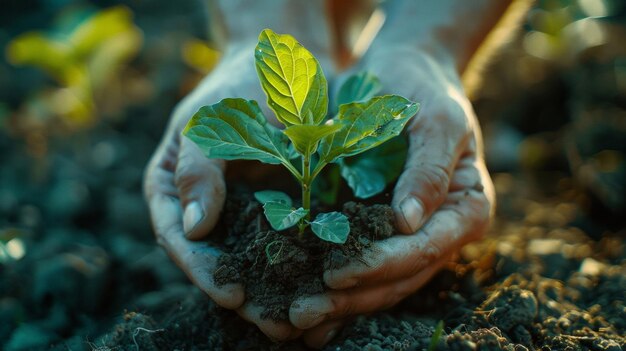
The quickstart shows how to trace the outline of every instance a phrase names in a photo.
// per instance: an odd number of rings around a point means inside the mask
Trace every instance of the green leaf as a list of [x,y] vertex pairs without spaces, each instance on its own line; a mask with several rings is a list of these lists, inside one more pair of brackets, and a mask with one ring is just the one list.
[[380,146],[353,157],[343,159],[339,164],[341,168],[341,175],[347,182],[356,197],[364,199],[371,197],[378,194],[384,190],[387,185],[393,181],[399,176],[403,169],[406,158],[408,145],[405,138],[400,137],[392,139]]
[[345,243],[350,232],[350,228],[348,220],[346,216],[339,212],[332,212],[328,213],[321,213],[316,217],[314,221],[310,222],[312,230],[320,239],[339,244]]
[[270,164],[289,163],[287,150],[288,140],[278,129],[267,123],[266,119],[255,101],[236,98],[238,99],[225,99],[213,105],[203,107],[192,117],[182,133],[196,143],[207,157],[229,160],[239,159],[256,160]]
[[331,164],[325,168],[315,180],[312,186],[312,193],[317,195],[317,199],[323,204],[328,205],[334,205],[337,201],[338,194],[340,189],[341,181],[340,168],[338,164]]
[[271,201],[264,204],[264,213],[272,228],[278,231],[289,228],[295,225],[308,214],[308,210],[306,210],[301,207],[297,209],[293,209],[291,206],[281,202],[275,202]]
[[292,206],[292,199],[286,193],[278,191],[270,190],[266,190],[262,191],[254,192],[254,196],[261,204],[265,204],[269,202],[279,202],[284,204],[290,207]]
[[337,132],[342,126],[341,124],[331,120],[325,124],[319,125],[293,125],[285,129],[284,132],[292,142],[298,152],[303,155],[311,155],[316,151],[319,141],[330,134]]
[[339,113],[336,119],[345,125],[341,130],[324,138],[320,143],[319,149],[320,159],[327,163],[332,162],[339,158],[355,155],[371,149],[400,134],[405,125],[412,116],[416,114],[419,108],[419,104],[410,101],[400,96],[394,95],[388,95],[373,98],[365,102],[359,102],[341,105]]
[[365,167],[360,167],[358,166],[354,167],[346,165],[341,167],[341,175],[346,181],[352,190],[355,196],[359,198],[364,199],[371,197],[383,191],[386,186],[386,182],[384,176],[376,170],[372,170]]
[[374,97],[381,90],[382,86],[378,78],[374,75],[365,71],[359,73],[348,78],[340,88],[337,97],[337,105],[343,105],[352,102],[368,100]]
[[255,52],[256,67],[261,85],[268,98],[268,105],[276,114],[277,119],[286,126],[304,124],[320,124],[326,117],[328,101],[326,79],[318,62],[310,52],[295,40],[292,36],[276,34],[271,29],[266,29],[261,32]]
[[436,327],[431,337],[431,338],[427,351],[433,351],[437,350],[437,346],[442,335],[443,331],[444,324],[442,320],[440,320],[436,326]]

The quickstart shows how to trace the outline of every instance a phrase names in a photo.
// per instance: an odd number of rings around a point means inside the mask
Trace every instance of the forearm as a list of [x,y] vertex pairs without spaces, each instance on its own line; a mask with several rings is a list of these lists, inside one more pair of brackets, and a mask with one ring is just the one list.
[[514,1],[510,0],[443,0],[433,1],[411,0],[394,0],[389,2],[385,9],[387,17],[385,24],[372,44],[370,50],[374,56],[388,50],[403,49],[425,51],[440,59],[447,59],[451,60],[458,73],[463,72],[474,53]]
[[329,39],[328,27],[323,0],[309,0],[305,1],[297,0],[208,0],[211,19],[213,30],[223,37],[221,41],[225,43],[226,49],[231,45],[246,42],[256,42],[261,31],[266,28],[270,28],[278,33],[287,33],[295,37],[311,51],[318,55],[323,53],[328,54],[329,47],[328,43]]

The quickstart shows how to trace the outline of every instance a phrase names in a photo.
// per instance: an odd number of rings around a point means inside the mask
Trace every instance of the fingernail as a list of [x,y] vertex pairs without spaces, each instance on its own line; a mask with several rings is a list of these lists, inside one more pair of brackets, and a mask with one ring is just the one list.
[[187,205],[184,212],[183,219],[183,228],[185,232],[185,235],[188,235],[197,225],[202,219],[204,215],[201,208],[199,202],[195,201]]
[[339,328],[334,328],[336,329],[331,329],[331,330],[327,332],[326,336],[325,336],[323,344],[327,344],[329,342],[337,335]]
[[417,230],[423,215],[423,209],[419,202],[415,197],[409,196],[402,201],[400,205],[400,209],[405,223],[407,227],[412,232],[418,231]]
[[311,311],[315,311],[320,314],[326,314],[331,312],[335,308],[332,302],[327,296],[321,295],[317,295],[315,296],[311,296],[301,301],[301,306],[304,310]]

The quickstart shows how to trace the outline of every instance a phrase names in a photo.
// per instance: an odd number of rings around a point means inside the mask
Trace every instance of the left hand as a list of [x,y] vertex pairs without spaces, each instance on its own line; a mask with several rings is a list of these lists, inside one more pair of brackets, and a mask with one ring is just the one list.
[[492,215],[495,201],[493,186],[484,162],[480,129],[470,102],[465,95],[453,62],[449,57],[439,57],[413,48],[396,47],[371,53],[362,60],[359,70],[368,70],[380,78],[386,93],[398,94],[421,103],[421,110],[408,125],[410,147],[404,170],[396,185],[392,202],[398,228],[402,234],[373,244],[361,258],[340,269],[325,271],[324,281],[331,289],[327,293],[301,299],[293,303],[290,312],[290,320],[297,328],[306,330],[303,335],[308,345],[320,347],[330,340],[348,317],[389,308],[424,285],[463,245],[482,236]]

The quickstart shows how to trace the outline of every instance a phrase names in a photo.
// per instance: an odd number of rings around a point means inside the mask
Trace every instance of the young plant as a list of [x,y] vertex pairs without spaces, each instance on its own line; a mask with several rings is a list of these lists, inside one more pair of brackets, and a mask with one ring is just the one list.
[[256,101],[234,98],[225,99],[213,105],[202,107],[189,121],[183,134],[196,143],[207,157],[229,160],[241,159],[254,160],[270,164],[282,164],[300,183],[302,191],[301,207],[296,207],[288,195],[278,191],[268,190],[255,193],[256,199],[262,203],[267,220],[274,229],[280,231],[297,225],[301,236],[310,225],[312,232],[323,240],[341,244],[346,242],[350,230],[347,217],[339,212],[320,213],[311,221],[311,188],[314,180],[328,164],[343,162],[344,158],[356,155],[374,148],[399,134],[410,118],[418,112],[418,104],[396,95],[370,97],[372,89],[367,86],[349,85],[344,95],[355,97],[356,102],[345,100],[340,93],[338,113],[332,118],[327,117],[328,105],[327,82],[319,64],[312,54],[289,35],[280,35],[266,28],[260,35],[255,52],[256,69],[269,106],[286,129],[282,130],[268,124]]

